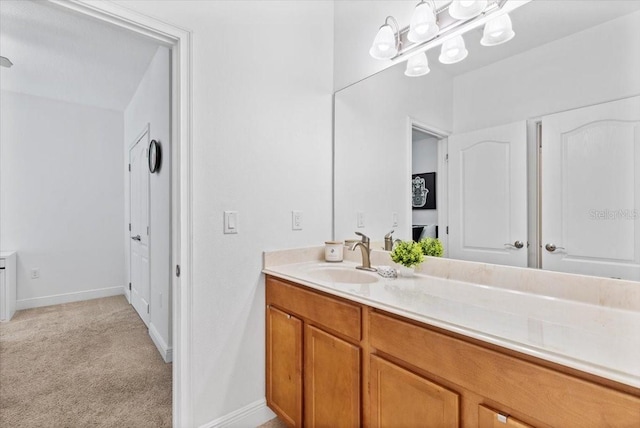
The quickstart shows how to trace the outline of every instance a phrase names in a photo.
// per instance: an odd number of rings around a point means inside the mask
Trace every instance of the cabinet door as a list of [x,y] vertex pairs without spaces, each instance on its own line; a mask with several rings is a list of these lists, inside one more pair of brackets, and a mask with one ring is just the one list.
[[392,427],[396,428],[433,427],[443,428],[450,427],[459,427],[459,398],[457,394],[404,369],[373,355],[371,355],[371,375],[370,382],[371,404],[371,421],[372,427]]
[[309,325],[305,325],[305,368],[304,372],[305,390],[305,426],[310,427],[355,427],[360,426],[360,348]]
[[531,428],[533,427],[509,416],[501,414],[480,404],[478,414],[479,417],[478,422],[478,428]]
[[268,305],[267,310],[267,319],[266,368],[267,404],[274,412],[290,426],[295,427],[302,426],[302,321]]

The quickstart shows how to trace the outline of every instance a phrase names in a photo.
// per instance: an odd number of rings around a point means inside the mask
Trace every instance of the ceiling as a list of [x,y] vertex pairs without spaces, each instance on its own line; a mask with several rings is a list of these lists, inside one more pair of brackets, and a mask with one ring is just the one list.
[[126,108],[159,45],[155,42],[133,33],[60,8],[46,2],[37,2],[29,0],[1,0],[0,5],[0,55],[7,57],[15,64],[10,68],[0,67],[0,89],[86,105],[122,111]]

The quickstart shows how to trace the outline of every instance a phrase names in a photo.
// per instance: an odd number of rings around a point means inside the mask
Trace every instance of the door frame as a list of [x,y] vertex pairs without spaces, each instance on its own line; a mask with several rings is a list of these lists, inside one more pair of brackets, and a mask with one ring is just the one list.
[[[409,117],[407,130],[408,150],[409,157],[408,162],[410,174],[409,179],[411,178],[413,151],[412,142],[413,144],[412,132],[414,128],[421,132],[426,133],[438,138],[437,147],[437,161],[438,175],[436,181],[436,190],[438,209],[438,239],[442,242],[444,249],[443,257],[448,257],[448,235],[447,228],[449,223],[448,210],[448,138],[451,133],[424,123],[417,119]],[[405,199],[411,201],[411,190],[407,185],[407,195]],[[411,209],[409,213],[411,220],[408,224],[413,224],[412,218],[413,210]]]
[[94,1],[90,3],[80,0],[48,0],[51,4],[133,32],[151,39],[171,49],[171,156],[173,161],[171,171],[171,266],[180,266],[180,276],[172,275],[172,336],[173,342],[172,403],[173,427],[190,427],[193,421],[191,364],[193,323],[192,316],[192,241],[191,237],[192,225],[192,85],[192,35],[191,31],[176,27],[110,2],[104,1]]

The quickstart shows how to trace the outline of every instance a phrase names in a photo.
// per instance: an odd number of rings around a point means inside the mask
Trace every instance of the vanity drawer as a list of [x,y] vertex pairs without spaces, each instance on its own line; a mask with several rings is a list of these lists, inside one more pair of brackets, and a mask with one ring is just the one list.
[[445,379],[453,385],[478,394],[491,402],[500,403],[520,415],[528,415],[550,426],[611,427],[640,427],[640,398],[591,382],[491,349],[408,322],[373,311],[370,317],[369,342],[376,352],[383,352],[428,373]]
[[266,300],[268,305],[274,305],[286,311],[357,341],[361,341],[361,310],[360,306],[335,298],[314,292],[267,275],[266,284]]
[[478,406],[478,428],[533,428],[532,426],[524,423],[510,416],[502,414],[482,405]]

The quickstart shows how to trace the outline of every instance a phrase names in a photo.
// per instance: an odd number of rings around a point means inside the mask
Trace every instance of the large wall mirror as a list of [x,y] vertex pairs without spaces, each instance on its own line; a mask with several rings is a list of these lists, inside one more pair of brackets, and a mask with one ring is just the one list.
[[335,239],[353,238],[355,230],[367,234],[378,248],[385,234],[395,229],[394,238],[407,239],[436,236],[444,242],[445,257],[640,281],[640,1],[614,1],[532,0],[510,13],[516,37],[504,45],[481,47],[482,27],[464,34],[469,55],[463,62],[447,65],[439,63],[440,48],[427,51],[431,73],[420,77],[406,77],[404,61],[335,93],[334,215]]

